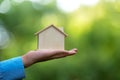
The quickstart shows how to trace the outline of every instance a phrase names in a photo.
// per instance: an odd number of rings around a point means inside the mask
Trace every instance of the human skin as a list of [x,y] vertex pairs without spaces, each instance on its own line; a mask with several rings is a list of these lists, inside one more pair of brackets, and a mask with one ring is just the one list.
[[68,50],[64,50],[50,49],[42,49],[38,50],[30,51],[28,53],[23,55],[22,58],[25,69],[26,68],[38,62],[41,62],[54,59],[63,58],[64,57],[73,55],[77,53],[77,49],[76,48],[74,49]]

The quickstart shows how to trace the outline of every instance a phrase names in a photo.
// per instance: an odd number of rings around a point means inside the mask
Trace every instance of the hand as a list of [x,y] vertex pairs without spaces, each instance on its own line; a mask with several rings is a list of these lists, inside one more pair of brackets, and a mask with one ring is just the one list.
[[73,55],[77,53],[77,49],[73,49],[68,51],[66,50],[59,50],[45,49],[40,49],[42,50],[31,51],[26,54],[22,56],[22,58],[25,68],[30,66],[31,65],[35,63],[44,61],[54,59],[60,58],[68,56]]

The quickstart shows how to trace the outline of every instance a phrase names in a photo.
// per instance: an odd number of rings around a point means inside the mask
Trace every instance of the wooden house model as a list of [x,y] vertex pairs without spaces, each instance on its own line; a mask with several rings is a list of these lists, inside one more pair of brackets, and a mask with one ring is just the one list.
[[64,40],[66,36],[67,38],[67,35],[63,32],[63,28],[58,28],[53,25],[51,25],[42,30],[37,32],[38,33],[34,33],[37,35],[38,41],[38,49],[64,49]]

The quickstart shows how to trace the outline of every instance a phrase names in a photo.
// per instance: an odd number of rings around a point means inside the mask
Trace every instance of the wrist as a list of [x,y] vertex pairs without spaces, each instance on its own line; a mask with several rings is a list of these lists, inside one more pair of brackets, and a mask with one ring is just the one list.
[[22,56],[23,63],[25,68],[29,67],[30,66],[36,62],[32,60],[34,59],[31,58],[29,54],[26,54]]

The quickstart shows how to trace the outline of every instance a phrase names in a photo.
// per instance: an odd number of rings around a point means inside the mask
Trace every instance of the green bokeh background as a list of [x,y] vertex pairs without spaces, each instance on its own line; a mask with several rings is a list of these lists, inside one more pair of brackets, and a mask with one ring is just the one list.
[[[23,1],[25,2],[18,3],[13,0],[9,0],[11,6],[9,11],[5,13],[0,13],[0,34],[2,35],[1,39],[1,43],[5,37],[6,43],[7,44],[1,45],[0,46],[0,60],[4,60],[15,57],[24,55],[27,52],[31,50],[35,50],[37,47],[37,39],[34,33],[52,24],[53,24],[58,27],[62,26],[64,27],[64,31],[69,35],[66,39],[65,42],[65,49],[70,50],[68,49],[76,48],[78,49],[78,53],[74,56],[68,57],[61,59],[53,60],[36,64],[30,67],[25,70],[26,74],[26,79],[24,80],[120,80],[120,8],[119,10],[120,5],[120,1],[118,0],[100,0],[100,1],[97,5],[89,7],[90,6],[83,6],[73,12],[67,13],[66,13],[58,8],[56,4],[56,0],[50,0],[49,3],[45,4],[46,0],[41,1],[41,3],[34,3],[28,0]],[[9,39],[10,40],[6,40],[6,36],[2,34],[5,32],[2,29],[6,30],[7,34],[8,34],[7,39]],[[5,0],[0,0],[0,4],[1,3]]]

